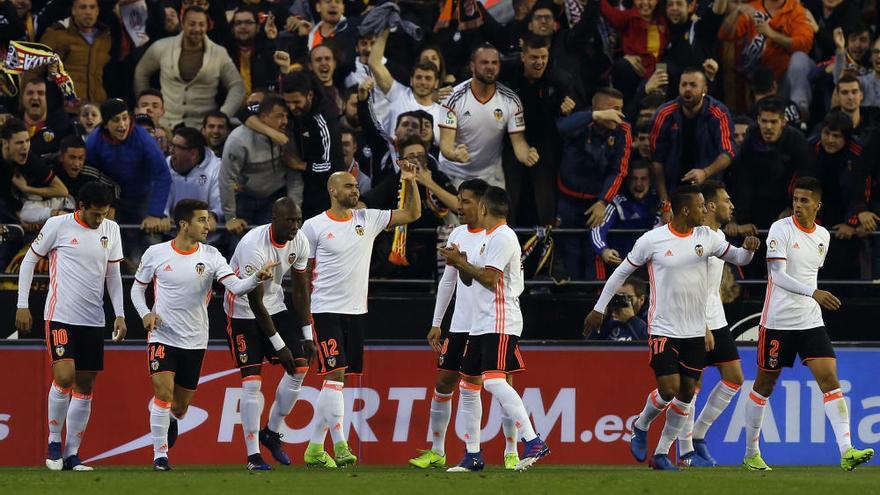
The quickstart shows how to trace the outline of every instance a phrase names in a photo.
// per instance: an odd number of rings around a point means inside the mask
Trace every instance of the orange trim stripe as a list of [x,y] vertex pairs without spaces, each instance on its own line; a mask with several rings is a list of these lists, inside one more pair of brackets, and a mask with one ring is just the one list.
[[242,378],[242,383],[246,382],[255,381],[262,381],[262,377],[259,375],[252,375]]
[[676,413],[682,416],[688,416],[689,414],[686,407],[684,410],[677,406],[675,401],[673,401],[669,403],[669,408],[675,412]]
[[159,399],[154,397],[153,399],[153,403],[159,407],[167,409],[171,409],[172,403],[168,401],[163,401]]
[[342,391],[344,387],[344,384],[339,382],[332,382],[328,380],[324,380],[322,386],[323,389],[330,389],[338,391]]
[[824,398],[823,399],[825,403],[833,401],[833,400],[842,399],[844,396],[841,390],[839,389],[832,391],[824,394]]
[[52,383],[52,387],[53,387],[60,392],[64,394],[70,394],[72,389],[72,387],[64,388],[59,385],[54,381]]
[[93,394],[84,394],[73,391],[71,394],[72,397],[77,399],[84,400],[91,400]]
[[446,402],[452,400],[453,396],[453,394],[449,394],[444,396],[434,393],[431,399],[437,402]]
[[497,372],[486,372],[482,374],[483,380],[496,379],[506,379],[506,373],[495,371]]
[[753,402],[760,406],[765,406],[767,402],[767,399],[759,395],[753,391],[749,393],[749,397]]
[[741,384],[736,384],[723,379],[720,381],[726,386],[733,390],[737,391],[741,388]]
[[481,385],[474,384],[470,382],[463,380],[462,379],[459,383],[459,387],[463,389],[480,391],[482,387]]

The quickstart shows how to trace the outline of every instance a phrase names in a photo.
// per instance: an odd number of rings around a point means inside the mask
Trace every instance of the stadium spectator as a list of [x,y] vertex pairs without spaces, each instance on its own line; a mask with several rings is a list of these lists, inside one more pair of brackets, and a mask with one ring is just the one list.
[[63,110],[57,108],[50,110],[47,100],[47,84],[45,80],[40,78],[32,78],[23,84],[21,97],[22,105],[22,118],[26,124],[31,138],[31,153],[37,156],[41,156],[58,151],[58,144],[62,138],[75,132],[69,119]]
[[[874,127],[868,136],[860,159],[857,163],[852,174],[853,180],[851,187],[854,192],[861,192],[852,196],[853,202],[850,211],[857,215],[858,223],[858,235],[865,235],[876,232],[880,218],[880,129]],[[880,236],[872,235],[868,237],[871,254],[870,271],[872,280],[880,278]]]
[[133,114],[146,114],[150,116],[157,126],[164,120],[165,112],[164,98],[161,90],[150,88],[146,88],[138,94]]
[[[108,99],[100,106],[104,121],[99,128],[88,137],[86,144],[87,150],[86,161],[120,185],[122,195],[116,206],[116,221],[121,224],[137,224],[147,233],[158,233],[163,229],[164,213],[170,186],[170,177],[163,153],[153,137],[146,131],[133,123],[125,102],[119,99]],[[144,237],[128,229],[123,229],[124,243],[133,259],[138,259],[144,247]]]
[[226,141],[231,131],[231,123],[228,116],[219,110],[207,113],[202,121],[201,132],[206,140],[206,144],[212,151],[218,157],[222,156],[223,149]]
[[656,195],[651,192],[650,166],[648,162],[638,160],[631,165],[627,176],[625,189],[621,194],[617,194],[607,206],[601,224],[592,228],[591,237],[593,251],[599,255],[605,264],[615,266],[619,264],[631,249],[638,235],[628,234],[615,234],[608,236],[611,228],[649,230],[659,222],[657,207],[658,203]]
[[[863,94],[863,101],[861,105],[871,107],[880,107],[880,37],[872,44],[869,56],[870,63],[865,66],[862,71],[856,69],[858,80],[860,81]],[[835,33],[836,54],[834,64],[834,78],[837,82],[847,70],[851,72],[850,67],[852,64],[849,54],[848,48],[844,42],[843,30],[837,29]]]
[[645,282],[633,276],[627,279],[608,304],[610,315],[606,317],[601,327],[596,331],[591,333],[588,338],[594,340],[630,341],[648,341],[648,331],[645,301],[647,297]]
[[666,83],[670,88],[677,88],[683,70],[689,67],[702,67],[710,81],[714,80],[719,65],[713,60],[717,51],[717,33],[727,13],[729,0],[718,0],[711,3],[698,5],[697,0],[666,0],[665,11],[669,29],[669,43],[660,60],[667,65],[665,72],[668,76]]
[[151,76],[158,71],[161,90],[165,100],[165,111],[163,124],[173,126],[183,122],[188,126],[195,127],[201,124],[204,115],[217,108],[215,103],[221,82],[226,91],[225,101],[219,109],[228,115],[234,114],[245,97],[244,86],[238,71],[225,49],[207,37],[208,19],[206,11],[199,7],[191,7],[184,12],[182,21],[183,31],[177,36],[160,39],[151,45],[137,65],[134,78],[135,91],[140,92],[149,87]]
[[319,15],[319,20],[304,37],[305,46],[292,53],[296,56],[304,56],[321,43],[325,43],[332,46],[334,51],[344,58],[340,61],[342,65],[350,64],[348,58],[355,53],[355,48],[358,37],[358,31],[359,17],[346,18],[344,14],[347,7],[343,0],[318,0],[314,5],[315,10]]
[[816,65],[807,54],[812,47],[814,31],[805,8],[796,0],[753,0],[748,3],[742,3],[730,10],[717,36],[723,41],[734,41],[738,52],[737,65],[747,73],[762,65],[772,70],[776,81],[780,82],[781,94],[795,102],[802,113],[808,114],[812,95],[808,75]]
[[77,133],[85,142],[86,137],[100,125],[102,121],[98,105],[89,102],[81,105],[76,123]]
[[[562,158],[559,166],[557,215],[560,221],[559,226],[565,228],[595,227],[602,223],[606,208],[617,194],[628,171],[631,149],[630,125],[623,121],[623,98],[620,92],[609,87],[596,92],[593,97],[591,111],[576,112],[558,121],[558,128],[563,140]],[[592,280],[605,271],[597,252],[593,250],[587,235],[566,236],[558,237],[557,242],[569,276],[576,280]]]
[[650,135],[652,127],[652,123],[647,121],[641,121],[636,127],[635,134],[635,149],[636,153],[635,158],[636,158],[650,162],[651,158]]
[[[848,32],[855,31],[856,26],[861,23],[861,13],[857,2],[852,0],[804,0],[803,5],[810,13],[816,24],[816,30],[810,53],[813,59],[818,62],[824,61],[834,56],[836,51],[834,36],[834,31],[839,28],[845,28]],[[855,59],[860,60],[861,56]]]
[[860,265],[852,261],[859,259],[859,252],[862,243],[858,237],[858,217],[851,209],[857,194],[864,194],[864,186],[854,190],[855,170],[858,166],[862,152],[862,141],[853,134],[852,121],[844,112],[836,110],[827,114],[820,126],[819,135],[809,140],[810,148],[814,152],[816,177],[822,184],[822,203],[818,218],[834,237],[834,248],[829,250],[823,266],[823,276],[834,279],[860,279]]
[[215,155],[207,146],[205,138],[196,128],[182,127],[175,130],[171,142],[172,152],[168,159],[168,164],[172,182],[166,208],[166,216],[170,218],[177,202],[183,199],[193,199],[201,201],[209,205],[209,213],[208,224],[210,231],[215,231],[218,223],[223,217],[220,197],[219,178],[221,166],[221,159]]
[[110,61],[112,39],[110,29],[98,20],[99,12],[99,0],[73,0],[70,17],[49,27],[43,35],[40,41],[51,48],[57,53],[74,83],[77,97],[99,104],[108,97],[103,83],[105,65]]
[[259,12],[254,6],[245,4],[235,10],[231,18],[233,44],[226,47],[236,67],[244,85],[244,94],[250,94],[252,89],[262,87],[275,87],[278,75],[278,66],[275,62],[273,44],[260,33]]
[[660,60],[668,43],[669,29],[667,19],[664,12],[657,8],[658,4],[657,0],[646,0],[635,3],[632,7],[621,10],[611,5],[610,0],[601,0],[600,6],[602,17],[617,30],[620,37],[620,43],[624,56],[615,62],[612,77],[617,88],[628,98],[634,95],[639,84],[654,73],[656,62]]
[[[653,163],[654,184],[662,201],[668,201],[669,192],[683,183],[698,184],[709,178],[718,178],[730,165],[735,155],[733,140],[733,120],[729,110],[723,103],[707,94],[707,78],[700,68],[686,68],[681,75],[679,87],[679,97],[661,106],[656,112],[651,134],[651,155]],[[664,211],[667,222],[669,213],[667,207]]]
[[738,115],[734,117],[734,143],[739,150],[743,143],[748,128],[755,125],[754,120],[747,116],[743,115]]
[[357,181],[359,193],[362,196],[371,189],[371,179],[365,172],[361,170],[361,166],[356,157],[358,149],[358,133],[350,127],[343,125],[340,128],[341,144],[343,155],[343,162],[345,167],[345,171],[354,176]]
[[874,107],[866,107],[862,106],[863,98],[863,93],[861,83],[858,78],[850,74],[844,74],[838,81],[835,88],[835,94],[840,110],[846,114],[852,122],[854,134],[858,136],[866,136],[872,128],[880,125],[880,108]]
[[[529,35],[522,42],[522,53],[519,59],[503,65],[500,80],[519,97],[523,107],[523,114],[527,124],[525,132],[526,141],[535,147],[541,159],[531,167],[517,161],[508,148],[504,148],[507,155],[503,161],[506,187],[509,196],[511,209],[508,221],[515,226],[521,220],[529,224],[548,225],[555,222],[555,202],[556,182],[561,140],[555,124],[558,117],[569,115],[577,107],[571,90],[572,78],[568,73],[558,68],[558,64],[550,56],[550,44],[547,38]],[[533,201],[524,201],[524,194],[532,193]],[[527,211],[520,211],[521,202],[530,206]]]
[[735,191],[736,221],[729,224],[725,230],[731,236],[754,232],[754,228],[767,229],[775,220],[789,215],[791,209],[790,186],[797,177],[814,176],[813,158],[806,140],[800,132],[785,124],[785,104],[780,98],[772,97],[763,100],[758,104],[758,124],[748,130],[741,149],[732,168],[735,177],[732,184]]
[[334,83],[334,79],[337,67],[336,55],[329,45],[322,44],[313,48],[309,54],[309,68],[321,85],[328,102],[332,104],[332,110],[335,116],[339,116],[343,107],[343,103],[339,92]]
[[[294,174],[299,175],[298,171],[286,170],[282,147],[274,143],[266,136],[246,126],[240,126],[231,132],[224,147],[220,171],[219,188],[223,217],[228,231],[235,237],[231,239],[232,249],[248,225],[261,225],[270,222],[273,201],[287,194],[299,203],[303,200],[292,190]],[[260,103],[257,117],[263,125],[279,133],[284,133],[288,126],[288,113],[284,99],[274,94],[268,94]]]
[[[758,103],[764,99],[771,97],[778,97],[778,85],[772,70],[766,67],[758,67],[751,73],[751,88],[753,97],[751,109],[751,118],[757,118],[756,114]],[[785,100],[785,111],[787,124],[805,133],[808,128],[808,123],[804,118],[802,113],[798,106],[792,100]]]

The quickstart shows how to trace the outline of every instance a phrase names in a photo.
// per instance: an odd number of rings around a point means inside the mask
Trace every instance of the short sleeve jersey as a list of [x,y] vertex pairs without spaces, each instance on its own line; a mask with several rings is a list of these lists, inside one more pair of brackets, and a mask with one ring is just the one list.
[[435,144],[439,146],[439,138],[440,134],[439,127],[441,120],[445,118],[446,110],[443,106],[432,102],[431,106],[423,106],[416,99],[411,88],[398,82],[394,81],[386,96],[389,102],[389,109],[386,119],[383,123],[384,128],[390,135],[394,135],[394,130],[399,115],[406,112],[420,110],[427,112],[433,117],[433,128]]
[[[721,259],[717,257],[711,257],[708,261],[708,284],[709,292],[706,307],[706,325],[711,330],[717,330],[728,326],[720,293],[720,289],[724,268],[725,262]],[[727,241],[723,232],[719,229],[711,232],[719,238],[719,242],[726,245]]]
[[44,313],[44,320],[91,327],[103,327],[105,323],[103,297],[108,263],[119,262],[123,259],[121,238],[119,226],[112,220],[103,220],[97,229],[92,229],[80,217],[80,213],[76,212],[49,218],[30,247],[34,253],[49,260],[50,283]]
[[[284,276],[291,269],[298,272],[305,272],[309,254],[308,242],[302,231],[298,231],[293,240],[278,242],[273,235],[270,223],[250,230],[239,242],[229,265],[235,273],[243,277],[252,275],[261,269],[267,263],[280,263],[274,269],[273,279],[262,281],[264,290],[262,302],[269,314],[273,315],[287,309],[284,302],[284,292],[281,284]],[[249,305],[248,296],[236,296],[227,289],[224,301],[224,309],[227,315],[233,318],[253,319],[254,315]]]
[[730,244],[717,236],[707,227],[696,227],[688,233],[678,233],[668,224],[643,234],[638,240],[624,261],[638,267],[646,264],[650,283],[650,302],[647,322],[650,335],[678,338],[690,338],[704,336],[706,332],[706,308],[709,291],[708,261],[711,256],[722,257],[730,248]]
[[150,246],[143,255],[135,277],[135,282],[147,285],[154,284],[154,304],[151,311],[161,319],[159,326],[149,334],[149,343],[159,343],[184,349],[206,349],[208,342],[209,325],[207,306],[211,298],[213,281],[236,275],[216,248],[199,242],[192,251],[183,251],[177,248],[173,240]]
[[519,299],[524,287],[524,280],[521,259],[521,248],[515,232],[504,223],[486,231],[485,236],[477,252],[473,264],[497,271],[502,275],[493,289],[489,289],[475,281],[472,283],[473,307],[473,323],[470,335],[478,335],[494,333],[519,336],[522,334],[523,322]]
[[[449,331],[455,333],[469,333],[472,327],[475,301],[471,294],[471,290],[475,286],[467,287],[458,276],[456,282],[456,295],[454,309]],[[485,231],[482,229],[470,229],[466,224],[457,227],[451,232],[447,242],[447,248],[456,244],[461,252],[466,253],[469,260],[474,261],[484,241]]]
[[[767,237],[767,261],[786,260],[786,273],[795,280],[815,290],[817,286],[818,271],[823,265],[829,249],[830,234],[823,226],[816,225],[811,229],[806,229],[792,216],[777,221],[772,224]],[[817,301],[811,297],[789,292],[775,285],[772,276],[768,276],[768,284],[760,325],[766,328],[777,330],[801,330],[824,326],[821,309]]]
[[440,120],[439,127],[456,130],[456,143],[467,145],[470,160],[466,163],[452,162],[441,155],[439,162],[440,171],[458,177],[477,177],[501,166],[503,145],[505,135],[526,131],[522,104],[519,98],[513,91],[500,83],[496,83],[496,91],[487,101],[479,101],[472,92],[470,79],[455,87],[452,93],[443,105],[446,111]]
[[307,220],[301,229],[308,241],[310,253],[308,257],[315,260],[312,278],[311,313],[365,314],[367,310],[368,282],[370,263],[375,238],[390,225],[392,214],[391,210],[355,209],[347,220],[331,217],[329,210]]

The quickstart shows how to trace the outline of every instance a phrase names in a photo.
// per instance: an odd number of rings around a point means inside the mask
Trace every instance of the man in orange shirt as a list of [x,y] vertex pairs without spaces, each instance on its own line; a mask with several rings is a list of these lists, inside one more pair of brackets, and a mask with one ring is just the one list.
[[739,69],[748,74],[759,65],[763,65],[773,70],[775,77],[780,83],[781,92],[797,104],[802,111],[808,110],[811,98],[811,90],[808,79],[808,74],[815,64],[807,54],[811,49],[815,32],[814,25],[803,6],[796,0],[754,0],[749,3],[740,4],[732,8],[725,19],[719,32],[719,39],[726,41],[735,41],[739,54]]

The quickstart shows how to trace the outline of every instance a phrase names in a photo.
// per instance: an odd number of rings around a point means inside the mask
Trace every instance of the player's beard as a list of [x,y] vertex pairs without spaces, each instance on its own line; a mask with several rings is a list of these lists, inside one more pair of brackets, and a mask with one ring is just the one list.
[[339,197],[338,196],[337,200],[342,207],[349,208],[356,208],[359,198],[359,196],[343,195]]
[[478,73],[475,73],[474,78],[482,83],[487,85],[491,85],[495,83],[497,79],[497,75],[494,74],[490,75]]

